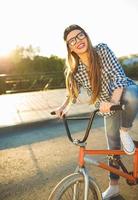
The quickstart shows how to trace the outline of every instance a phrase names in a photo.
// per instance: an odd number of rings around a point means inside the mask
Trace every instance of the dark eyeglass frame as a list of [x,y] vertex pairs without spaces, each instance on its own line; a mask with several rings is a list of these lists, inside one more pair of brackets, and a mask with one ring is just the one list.
[[[86,37],[86,35],[84,31],[79,32],[75,37],[72,37],[68,42],[67,40],[67,45],[71,46],[75,46],[76,42],[77,44],[77,39],[82,40]],[[83,32],[84,37],[82,38],[79,37],[80,33],[81,35]],[[74,41],[73,45],[72,42],[71,44],[72,40],[74,40]]]

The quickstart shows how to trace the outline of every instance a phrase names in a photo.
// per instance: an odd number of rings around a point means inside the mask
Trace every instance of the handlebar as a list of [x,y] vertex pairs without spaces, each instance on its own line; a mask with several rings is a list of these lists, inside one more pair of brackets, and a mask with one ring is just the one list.
[[[73,117],[69,118],[68,116],[68,119],[64,113],[62,120],[63,118],[63,123],[64,123],[67,134],[67,135],[69,139],[72,143],[76,143],[77,140],[77,144],[79,144],[84,143],[87,139],[89,135],[91,127],[92,127],[92,124],[96,113],[99,112],[99,109],[95,109],[97,110],[92,111],[89,117]],[[88,123],[86,130],[86,131],[83,138],[81,139],[83,140],[79,140],[73,139],[71,134],[70,131],[68,124],[68,120],[89,120]],[[123,105],[113,105],[112,107],[111,105],[110,111],[124,110],[125,108],[125,106]],[[53,114],[51,115],[55,115],[57,113],[54,111],[50,113]]]

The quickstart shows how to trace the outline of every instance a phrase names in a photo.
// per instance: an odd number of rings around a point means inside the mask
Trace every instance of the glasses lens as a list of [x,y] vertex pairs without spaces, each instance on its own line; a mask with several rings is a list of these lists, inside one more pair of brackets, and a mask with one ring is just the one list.
[[85,38],[86,37],[84,33],[82,32],[78,34],[77,38],[81,40]]
[[77,39],[73,38],[72,39],[68,41],[68,44],[72,46],[74,46],[76,44],[76,40]]
[[85,33],[81,32],[74,37],[68,41],[68,44],[72,46],[73,46],[77,43],[77,39],[81,40],[85,38],[86,37]]

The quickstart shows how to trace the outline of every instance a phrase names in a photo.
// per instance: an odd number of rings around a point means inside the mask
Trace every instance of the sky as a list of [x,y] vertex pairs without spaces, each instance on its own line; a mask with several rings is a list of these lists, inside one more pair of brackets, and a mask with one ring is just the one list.
[[40,49],[40,54],[45,56],[56,55],[60,57],[66,57],[66,49],[65,44],[63,40],[63,33],[65,28],[71,24],[77,24],[83,27],[89,35],[91,39],[93,45],[103,42],[103,43],[107,43],[110,48],[114,51],[117,56],[122,56],[131,54],[138,53],[138,0],[0,0],[0,56],[6,55],[17,46],[22,46],[26,47],[32,45],[34,48],[39,47]]

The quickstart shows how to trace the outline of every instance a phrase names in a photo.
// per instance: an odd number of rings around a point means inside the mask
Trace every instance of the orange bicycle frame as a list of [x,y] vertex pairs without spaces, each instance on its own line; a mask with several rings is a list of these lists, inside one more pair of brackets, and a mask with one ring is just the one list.
[[[128,180],[133,181],[135,182],[138,177],[138,148],[136,148],[135,154],[133,156],[133,174],[129,174],[113,167],[109,166],[106,163],[102,162],[98,162],[98,160],[96,165],[101,168],[116,174],[125,178]],[[85,159],[84,159],[86,155],[109,155],[107,156],[112,155],[126,155],[124,151],[120,150],[87,150],[86,151],[85,146],[81,146],[79,152],[79,166],[82,167],[85,165]]]

